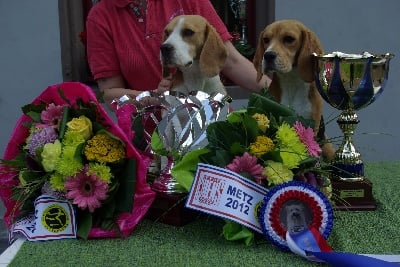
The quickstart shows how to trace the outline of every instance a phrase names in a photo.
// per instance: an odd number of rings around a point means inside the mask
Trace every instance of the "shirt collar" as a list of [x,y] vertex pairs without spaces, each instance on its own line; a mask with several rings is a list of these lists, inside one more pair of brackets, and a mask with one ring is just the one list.
[[134,1],[130,0],[114,0],[114,2],[115,6],[123,8],[121,7],[125,7],[132,3],[134,3]]
[[[121,7],[125,7],[132,3],[136,3],[135,2],[134,0],[114,0],[114,2],[115,6],[123,8]],[[149,1],[151,0],[147,0]]]

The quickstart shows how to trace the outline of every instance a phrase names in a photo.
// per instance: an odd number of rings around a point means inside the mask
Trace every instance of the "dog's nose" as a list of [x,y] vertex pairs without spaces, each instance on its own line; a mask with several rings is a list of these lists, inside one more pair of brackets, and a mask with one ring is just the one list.
[[277,56],[277,53],[273,51],[266,51],[264,54],[264,60],[268,62],[271,62],[275,60]]
[[173,46],[170,44],[162,44],[160,48],[161,54],[165,57],[169,57],[173,49]]

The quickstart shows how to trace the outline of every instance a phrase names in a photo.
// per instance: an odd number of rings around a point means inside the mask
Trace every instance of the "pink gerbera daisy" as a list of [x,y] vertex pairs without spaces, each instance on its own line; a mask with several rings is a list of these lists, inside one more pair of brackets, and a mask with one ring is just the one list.
[[100,179],[95,173],[88,174],[88,168],[87,166],[80,172],[73,177],[67,177],[64,188],[68,191],[66,195],[67,198],[72,199],[74,204],[76,204],[79,208],[84,209],[88,208],[91,213],[93,213],[95,209],[101,207],[101,201],[106,199],[107,197],[108,184]]
[[309,154],[314,157],[318,157],[319,155],[322,151],[319,145],[315,140],[314,137],[314,133],[313,129],[309,127],[305,128],[300,122],[296,121],[294,125],[294,128],[300,140],[306,147]]
[[260,164],[257,163],[257,157],[253,156],[246,152],[241,156],[236,156],[231,163],[226,166],[227,169],[240,174],[246,174],[246,173],[253,177],[256,181],[256,182],[260,184],[262,180],[262,176],[263,168]]

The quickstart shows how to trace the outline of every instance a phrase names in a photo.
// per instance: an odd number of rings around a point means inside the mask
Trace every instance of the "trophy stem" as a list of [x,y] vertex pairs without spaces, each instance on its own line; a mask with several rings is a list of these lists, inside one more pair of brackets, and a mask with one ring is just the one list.
[[[178,194],[185,193],[185,191],[183,187],[172,177],[171,172],[174,164],[174,160],[172,156],[167,156],[166,158],[167,160],[166,164],[162,164],[162,165],[166,165],[162,168],[162,170],[160,174],[154,181],[151,187],[155,191],[160,193],[171,194]],[[161,157],[163,159],[166,157]]]
[[342,142],[335,154],[334,164],[335,170],[336,175],[342,180],[349,181],[360,181],[364,179],[364,165],[360,154],[355,147],[353,143],[352,137],[355,130],[359,121],[358,117],[355,112],[353,108],[348,108],[342,112],[337,121],[340,128],[344,135]]
[[247,28],[246,24],[247,20],[247,0],[229,0],[230,5],[235,17],[239,22],[239,24],[241,27],[241,37],[239,41],[237,42],[241,45],[245,45],[248,43],[247,36]]
[[246,23],[247,22],[243,21],[241,26],[242,30],[241,35],[241,39],[239,40],[239,44],[244,45],[248,44],[247,43],[247,28]]

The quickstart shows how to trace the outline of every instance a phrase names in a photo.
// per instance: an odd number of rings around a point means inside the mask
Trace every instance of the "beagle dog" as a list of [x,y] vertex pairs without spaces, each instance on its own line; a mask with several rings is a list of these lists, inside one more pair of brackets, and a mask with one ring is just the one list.
[[[326,139],[322,118],[323,108],[323,101],[315,85],[312,60],[312,53],[323,53],[323,49],[317,36],[303,24],[296,20],[280,20],[274,22],[266,27],[261,33],[258,42],[254,58],[253,63],[257,71],[257,80],[259,81],[264,73],[273,78],[268,89],[278,102],[294,109],[297,114],[307,119],[313,119],[315,123],[314,132],[321,139]],[[328,160],[333,159],[335,151],[331,143],[326,143],[322,148],[324,158]]]
[[226,61],[228,54],[227,48],[213,26],[203,17],[198,15],[182,15],[176,17],[167,24],[164,30],[163,37],[163,42],[160,48],[160,54],[163,70],[163,77],[168,77],[172,72],[173,76],[173,83],[171,91],[175,91],[187,95],[193,91],[202,91],[209,94],[220,93],[226,95],[226,89],[222,83],[219,75]]

